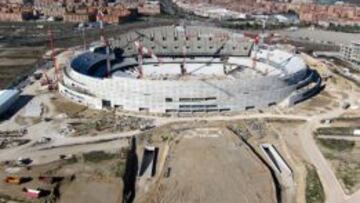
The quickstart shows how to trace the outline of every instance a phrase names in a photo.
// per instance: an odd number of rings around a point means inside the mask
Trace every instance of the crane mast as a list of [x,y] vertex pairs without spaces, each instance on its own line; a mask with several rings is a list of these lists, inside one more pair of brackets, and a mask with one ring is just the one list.
[[100,26],[100,39],[103,43],[105,45],[106,51],[106,65],[107,77],[111,77],[111,70],[110,53],[110,46],[108,40],[105,36],[104,31],[104,26],[103,19],[104,15],[102,11],[99,8],[97,15],[97,21],[99,22]]

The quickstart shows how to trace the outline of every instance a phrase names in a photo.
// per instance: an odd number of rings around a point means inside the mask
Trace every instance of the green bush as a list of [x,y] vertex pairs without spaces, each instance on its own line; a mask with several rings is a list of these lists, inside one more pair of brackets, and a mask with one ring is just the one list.
[[125,162],[126,161],[122,160],[118,162],[117,162],[114,168],[116,178],[117,177],[123,177],[123,176],[125,172]]
[[322,146],[326,148],[337,152],[350,151],[354,148],[355,144],[355,141],[344,140],[336,139],[320,139],[319,137],[318,141]]
[[325,202],[325,195],[322,184],[316,171],[313,167],[307,167],[306,186],[306,203],[321,203]]
[[103,151],[91,151],[93,152],[84,153],[83,156],[84,161],[88,162],[92,162],[97,163],[106,160],[114,159],[116,156],[116,154],[108,153],[107,153]]

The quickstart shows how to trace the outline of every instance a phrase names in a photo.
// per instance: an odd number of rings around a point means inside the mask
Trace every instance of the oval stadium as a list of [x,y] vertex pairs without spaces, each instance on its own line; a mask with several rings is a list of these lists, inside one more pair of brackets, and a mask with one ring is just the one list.
[[103,109],[114,108],[126,111],[173,114],[202,112],[209,113],[246,111],[252,109],[260,109],[279,104],[291,106],[316,94],[321,88],[321,79],[316,71],[309,68],[298,54],[287,52],[257,41],[242,34],[219,28],[196,26],[168,26],[149,28],[125,33],[108,40],[109,48],[99,46],[85,51],[78,51],[69,58],[66,67],[62,69],[62,81],[59,85],[59,92],[64,96],[76,102],[94,109]]

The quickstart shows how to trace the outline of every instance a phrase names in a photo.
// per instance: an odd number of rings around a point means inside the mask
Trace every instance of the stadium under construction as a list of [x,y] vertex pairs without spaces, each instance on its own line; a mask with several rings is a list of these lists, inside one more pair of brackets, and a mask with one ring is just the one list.
[[251,38],[243,34],[220,28],[196,26],[167,26],[149,28],[125,33],[103,42],[108,46],[93,47],[87,50],[78,51],[68,58],[66,66],[62,70],[62,80],[59,84],[59,92],[64,96],[78,103],[97,109],[114,108],[126,111],[175,114],[182,113],[209,112],[234,112],[252,109],[260,109],[279,104],[293,105],[314,95],[321,89],[322,83],[321,79],[317,72],[309,68],[298,54],[281,50],[275,47],[264,44],[257,38]]

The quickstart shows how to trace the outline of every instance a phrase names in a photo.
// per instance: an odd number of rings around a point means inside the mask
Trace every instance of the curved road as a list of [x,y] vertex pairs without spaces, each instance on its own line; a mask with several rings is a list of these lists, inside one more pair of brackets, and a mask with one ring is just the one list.
[[302,145],[307,156],[311,162],[316,168],[320,178],[325,191],[327,203],[360,203],[360,190],[352,195],[345,194],[343,189],[335,175],[334,171],[333,171],[329,162],[325,158],[319,149],[313,136],[313,132],[318,128],[322,119],[334,118],[339,116],[346,111],[340,109],[312,117],[310,117],[303,130],[303,134],[300,138]]

